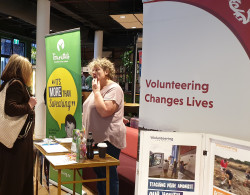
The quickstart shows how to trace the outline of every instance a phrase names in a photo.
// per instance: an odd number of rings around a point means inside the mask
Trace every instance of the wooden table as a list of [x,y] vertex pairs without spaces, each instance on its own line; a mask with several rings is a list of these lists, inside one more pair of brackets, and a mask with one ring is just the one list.
[[138,103],[124,103],[124,114],[125,116],[129,115],[130,112],[132,115],[133,117],[133,115],[138,117],[139,115],[139,108],[140,104]]
[[138,103],[124,103],[124,106],[127,107],[139,107],[140,104]]
[[[94,159],[88,160],[90,159],[81,159],[78,163],[74,164],[66,165],[54,165],[50,163],[54,169],[58,170],[58,195],[61,195],[61,185],[64,184],[73,184],[73,194],[75,194],[75,184],[78,183],[93,182],[102,181],[106,181],[106,194],[109,195],[110,191],[110,185],[109,183],[110,179],[109,170],[110,166],[117,166],[121,163],[116,159],[107,154],[105,158],[99,158],[99,155],[94,155]],[[106,178],[93,179],[89,179],[85,180],[75,181],[76,175],[76,171],[80,175],[79,169],[86,168],[90,168],[93,167],[106,167]],[[73,169],[74,173],[73,177],[74,179],[73,181],[69,181],[65,182],[61,181],[61,170],[63,169]],[[35,146],[39,152],[40,151],[43,155],[62,155],[67,153],[53,153],[47,154],[41,146],[35,144]],[[36,195],[38,195],[38,182],[37,173],[36,176]],[[70,145],[68,144],[61,144],[64,146],[68,149],[70,150]],[[35,165],[38,166],[38,164]]]
[[91,93],[93,91],[82,91],[82,103],[84,103],[84,102],[88,97]]

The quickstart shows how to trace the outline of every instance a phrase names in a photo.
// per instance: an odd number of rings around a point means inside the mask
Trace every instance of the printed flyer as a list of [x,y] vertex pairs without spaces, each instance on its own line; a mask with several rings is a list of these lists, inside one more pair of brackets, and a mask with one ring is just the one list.
[[[140,138],[139,174],[138,189],[138,194],[159,195],[194,195],[199,194],[201,178],[199,174],[200,170],[202,153],[202,134],[164,132],[154,131],[141,131]],[[145,187],[145,183],[147,183],[147,187]]]
[[240,140],[229,140],[224,137],[220,139],[212,137],[210,140],[210,145],[211,149],[210,153],[209,172],[210,184],[211,184],[209,188],[210,194],[227,195],[232,194],[243,195],[250,194],[250,146],[249,142],[245,143]]

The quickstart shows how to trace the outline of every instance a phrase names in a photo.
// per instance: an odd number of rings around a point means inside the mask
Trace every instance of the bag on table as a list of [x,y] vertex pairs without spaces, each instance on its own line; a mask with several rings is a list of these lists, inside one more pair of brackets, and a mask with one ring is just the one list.
[[0,93],[0,142],[6,146],[8,148],[12,148],[17,138],[21,139],[26,137],[29,131],[31,126],[32,126],[33,120],[29,120],[25,128],[24,133],[23,135],[19,135],[23,127],[28,116],[28,114],[22,115],[24,116],[19,116],[11,117],[6,114],[5,115],[4,107],[6,96],[6,91],[11,81],[9,81],[5,86],[3,90]]

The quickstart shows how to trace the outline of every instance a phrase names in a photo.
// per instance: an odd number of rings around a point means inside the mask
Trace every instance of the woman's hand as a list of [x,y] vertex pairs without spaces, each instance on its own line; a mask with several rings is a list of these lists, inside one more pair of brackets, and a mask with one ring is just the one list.
[[100,89],[100,82],[97,78],[93,78],[92,83],[92,90],[94,94],[95,104],[97,111],[102,117],[107,117],[112,115],[118,108],[118,106],[114,100],[104,101],[104,100],[101,94]]
[[96,92],[100,92],[100,83],[97,78],[93,78],[92,83],[92,89],[95,95]]
[[129,120],[124,117],[123,118],[123,122],[125,125],[129,123]]
[[32,110],[34,108],[37,103],[37,99],[34,97],[30,97],[29,102],[28,102]]

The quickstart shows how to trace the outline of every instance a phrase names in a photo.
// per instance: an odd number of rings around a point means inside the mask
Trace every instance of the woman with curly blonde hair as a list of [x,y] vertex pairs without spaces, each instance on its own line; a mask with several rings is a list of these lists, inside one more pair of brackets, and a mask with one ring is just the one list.
[[[86,129],[86,132],[92,132],[94,139],[96,143],[103,142],[107,143],[107,153],[117,159],[119,159],[121,149],[126,148],[126,128],[123,121],[124,109],[124,95],[123,91],[119,85],[113,81],[115,75],[115,71],[114,64],[104,57],[100,59],[94,59],[88,66],[91,74],[93,78],[92,85],[92,92],[84,103],[83,106],[83,125]],[[115,195],[119,195],[119,181],[115,165],[114,167],[110,167],[110,194]],[[106,194],[106,186],[104,181],[98,182],[97,186],[99,195]],[[99,179],[105,177],[106,174],[105,167],[95,168],[95,171]]]

